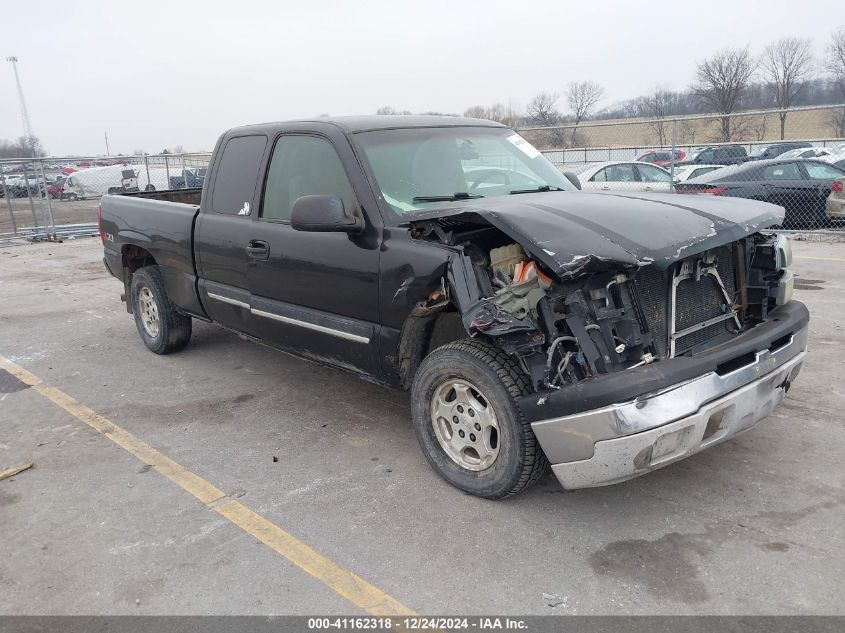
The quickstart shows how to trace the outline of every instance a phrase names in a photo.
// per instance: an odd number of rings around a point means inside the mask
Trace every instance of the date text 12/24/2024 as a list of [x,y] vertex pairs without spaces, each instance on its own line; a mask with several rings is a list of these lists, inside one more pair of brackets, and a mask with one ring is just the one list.
[[524,630],[528,627],[524,620],[517,618],[483,617],[468,618],[464,617],[428,617],[419,616],[402,618],[372,617],[362,617],[308,618],[308,630],[384,630],[396,628],[411,630]]

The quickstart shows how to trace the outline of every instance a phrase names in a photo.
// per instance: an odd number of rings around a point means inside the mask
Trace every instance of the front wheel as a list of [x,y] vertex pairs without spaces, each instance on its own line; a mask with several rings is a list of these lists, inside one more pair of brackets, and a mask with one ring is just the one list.
[[140,337],[148,349],[157,354],[167,354],[183,348],[188,344],[192,331],[192,319],[178,312],[167,296],[158,266],[148,266],[139,269],[132,275],[131,290],[131,298],[134,318]]
[[412,419],[416,435],[425,456],[438,474],[457,488],[474,495],[491,499],[499,499],[519,492],[537,481],[545,471],[548,463],[528,422],[524,420],[516,405],[516,399],[530,392],[529,379],[512,358],[491,344],[478,340],[461,340],[436,349],[423,360],[415,376],[411,392]]

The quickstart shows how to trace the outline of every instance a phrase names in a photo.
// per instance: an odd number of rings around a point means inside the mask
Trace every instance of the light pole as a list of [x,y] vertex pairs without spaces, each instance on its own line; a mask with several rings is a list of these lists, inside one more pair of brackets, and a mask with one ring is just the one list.
[[18,58],[15,56],[7,56],[6,61],[12,64],[16,82],[20,110],[24,134],[27,139],[27,142],[31,144],[34,136],[19,76],[17,66]]

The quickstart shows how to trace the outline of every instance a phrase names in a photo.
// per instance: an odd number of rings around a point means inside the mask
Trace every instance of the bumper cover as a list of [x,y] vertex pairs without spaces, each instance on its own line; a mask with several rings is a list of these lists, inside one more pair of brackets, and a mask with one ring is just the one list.
[[[806,318],[801,329],[789,326],[773,343],[740,357],[731,365],[724,364],[690,379],[678,381],[650,391],[640,391],[642,395],[587,410],[532,422],[532,429],[564,488],[573,489],[611,484],[640,475],[683,458],[746,430],[768,415],[783,398],[790,384],[798,374],[805,355],[807,336]],[[665,376],[673,375],[669,366],[682,358],[663,362]],[[621,372],[612,378],[625,383],[629,372]],[[774,324],[787,325],[779,318]]]

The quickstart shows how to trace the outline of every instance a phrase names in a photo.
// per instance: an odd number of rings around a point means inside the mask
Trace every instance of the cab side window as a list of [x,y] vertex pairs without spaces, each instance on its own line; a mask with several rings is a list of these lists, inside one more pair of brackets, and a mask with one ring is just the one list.
[[351,211],[355,202],[353,190],[340,160],[333,146],[326,140],[320,137],[305,135],[286,135],[279,138],[273,151],[268,171],[261,213],[262,218],[289,222],[293,205],[298,198],[308,195],[329,195],[338,197],[342,200],[347,211]]
[[268,138],[263,135],[232,137],[225,144],[215,179],[211,205],[212,211],[223,214],[240,215],[250,215],[262,159]]

